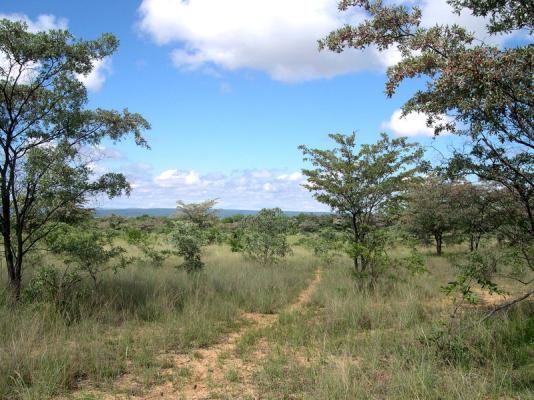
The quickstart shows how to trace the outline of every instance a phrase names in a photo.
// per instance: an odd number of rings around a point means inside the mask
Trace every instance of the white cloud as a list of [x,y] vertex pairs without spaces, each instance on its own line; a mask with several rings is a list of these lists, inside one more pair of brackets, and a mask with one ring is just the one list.
[[[401,136],[434,136],[434,128],[427,126],[427,116],[422,113],[413,112],[407,115],[403,119],[402,114],[402,110],[399,109],[394,111],[389,121],[382,122],[381,129],[388,129]],[[446,121],[448,117],[442,117],[441,121]]]
[[477,40],[481,40],[489,44],[500,46],[509,38],[513,35],[509,34],[493,35],[488,35],[486,26],[489,21],[488,18],[477,17],[472,15],[468,10],[463,9],[460,15],[455,14],[452,7],[447,2],[447,0],[424,0],[421,5],[422,11],[422,20],[421,22],[424,27],[429,27],[444,24],[456,24],[465,27],[469,32],[473,33]]
[[161,187],[165,188],[181,186],[182,185],[189,186],[201,183],[199,175],[194,171],[187,171],[189,172],[180,171],[175,169],[164,171],[154,178],[155,184]]
[[111,60],[110,56],[100,60],[95,60],[93,63],[93,69],[89,74],[85,75],[77,75],[78,80],[83,83],[88,90],[95,92],[99,91],[102,87],[107,77],[111,72]]
[[171,57],[176,67],[187,70],[200,70],[217,68],[227,70],[250,68],[265,72],[278,81],[303,81],[311,79],[328,77],[360,70],[382,68],[388,61],[388,57],[379,55],[376,51],[333,53],[326,51],[318,53],[317,40],[345,23],[363,21],[363,14],[355,11],[351,13],[338,13],[336,0],[273,0],[269,1],[251,0],[143,0],[139,10],[141,15],[140,28],[151,36],[157,44],[180,43],[181,47],[172,51]]
[[[395,48],[381,53],[373,49],[362,51],[349,50],[339,55],[328,51],[318,52],[316,40],[347,23],[355,24],[364,20],[366,15],[356,8],[344,13],[338,12],[337,5],[339,0],[181,0],[143,0],[139,8],[141,30],[151,36],[158,45],[175,44],[179,46],[171,52],[171,58],[175,66],[184,70],[199,70],[213,74],[217,69],[222,70],[252,69],[262,71],[277,80],[292,82],[323,78],[365,70],[382,70],[400,60],[400,53]],[[423,26],[431,26],[437,23],[457,23],[465,26],[483,39],[501,45],[507,36],[489,37],[485,32],[486,20],[464,12],[459,16],[455,15],[445,0],[424,0],[415,2],[423,9]],[[395,3],[414,3],[414,1],[400,1]]]
[[175,169],[167,170],[153,175],[150,166],[133,164],[128,166],[119,166],[117,169],[125,173],[133,188],[131,197],[125,197],[109,201],[102,198],[103,203],[98,206],[113,207],[139,207],[143,208],[154,207],[174,207],[177,199],[181,199],[187,202],[196,202],[211,198],[218,198],[220,207],[224,208],[247,209],[259,209],[265,207],[280,207],[287,210],[318,211],[324,211],[329,209],[315,201],[310,193],[300,185],[306,180],[299,171],[292,172],[263,169],[234,171],[228,175],[218,172],[203,174],[196,171]]
[[[30,19],[27,15],[17,13],[9,14],[4,14],[0,13],[0,19],[7,19],[13,21],[24,21],[28,26],[28,30],[33,33],[41,31],[46,31],[56,29],[68,29],[68,20],[64,18],[59,18],[53,15],[46,14],[40,15],[34,20]],[[93,61],[93,69],[88,75],[77,75],[78,80],[84,84],[88,90],[96,92],[101,89],[107,77],[111,71],[111,58],[109,57],[100,60]],[[32,80],[32,69],[39,65],[32,64],[28,67],[28,71],[22,77],[22,82],[28,82]],[[5,54],[0,53],[0,67],[7,63]]]
[[56,16],[47,14],[39,15],[35,20],[31,20],[28,16],[19,13],[7,14],[0,13],[0,19],[7,19],[13,21],[24,21],[28,26],[28,30],[33,33],[41,31],[46,31],[56,29],[67,29],[68,25],[68,20],[64,18],[57,18]]

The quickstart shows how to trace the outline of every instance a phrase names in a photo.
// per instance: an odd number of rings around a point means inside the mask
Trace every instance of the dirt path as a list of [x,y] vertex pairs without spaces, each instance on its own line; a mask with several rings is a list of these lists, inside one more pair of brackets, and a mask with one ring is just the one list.
[[[118,399],[176,399],[195,400],[217,398],[248,399],[257,399],[253,382],[253,376],[258,364],[270,351],[265,337],[260,337],[255,344],[253,353],[249,357],[241,358],[236,354],[238,344],[245,335],[271,326],[278,321],[279,314],[244,313],[242,317],[250,322],[242,329],[226,336],[221,342],[204,349],[198,349],[190,354],[165,354],[161,356],[168,360],[172,359],[173,367],[167,375],[164,383],[151,387],[147,392],[138,394],[127,389],[136,385],[134,376],[126,375],[118,381],[116,387],[125,389],[129,394],[119,395],[103,395],[105,400]],[[312,281],[299,295],[297,301],[284,308],[282,312],[296,312],[309,302],[314,291],[321,278],[318,268]]]

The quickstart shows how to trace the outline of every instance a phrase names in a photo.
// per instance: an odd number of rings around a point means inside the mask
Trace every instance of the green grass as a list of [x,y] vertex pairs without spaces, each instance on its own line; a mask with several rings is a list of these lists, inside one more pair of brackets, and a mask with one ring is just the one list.
[[445,258],[430,257],[426,260],[431,272],[402,282],[383,282],[373,290],[363,288],[351,277],[349,264],[332,266],[324,269],[321,282],[311,302],[303,313],[284,313],[268,334],[272,349],[270,356],[264,360],[255,377],[262,398],[277,399],[295,398],[300,399],[467,399],[534,398],[534,303],[525,303],[508,314],[501,315],[483,324],[465,324],[482,316],[482,310],[472,310],[464,314],[462,324],[448,326],[451,331],[442,331],[439,321],[447,321],[451,308],[438,288],[452,272]]
[[[479,308],[469,310],[453,323],[448,320],[452,307],[439,288],[455,274],[446,258],[424,254],[429,273],[413,277],[397,270],[399,280],[384,279],[372,288],[358,283],[351,271],[351,261],[342,258],[323,266],[320,281],[309,303],[296,311],[283,311],[308,284],[318,263],[309,253],[297,247],[294,255],[280,265],[265,267],[254,265],[220,245],[206,249],[204,273],[189,275],[174,268],[181,260],[170,258],[160,269],[141,262],[114,275],[106,274],[97,294],[89,291],[74,300],[75,318],[68,321],[50,304],[23,304],[14,309],[0,303],[0,399],[44,399],[66,394],[81,384],[111,391],[114,380],[127,371],[132,372],[142,386],[130,389],[142,393],[144,388],[162,382],[164,370],[173,369],[176,381],[185,384],[191,377],[192,370],[186,367],[177,368],[161,354],[172,351],[187,352],[200,359],[202,354],[195,350],[215,343],[226,333],[252,324],[240,318],[242,312],[281,313],[275,325],[259,328],[251,325],[239,339],[233,352],[248,363],[257,363],[253,381],[261,399],[463,399],[534,398],[534,305],[531,301],[481,324],[465,324],[480,317],[484,311]],[[239,386],[242,382],[239,370],[228,369],[219,385]],[[256,348],[266,338],[269,348],[263,359],[254,360]],[[230,353],[221,353],[218,360],[221,366]]]
[[4,304],[0,305],[0,399],[42,399],[66,393],[84,381],[97,386],[107,385],[131,367],[147,386],[158,382],[161,368],[167,367],[163,361],[158,361],[157,355],[169,350],[184,352],[215,343],[225,332],[237,329],[244,322],[239,318],[242,311],[271,313],[292,302],[311,276],[315,267],[313,258],[299,251],[284,263],[270,267],[253,265],[224,247],[213,246],[206,250],[206,268],[201,274],[189,275],[172,267],[180,262],[170,258],[163,267],[155,269],[143,263],[129,267],[116,275],[106,274],[97,293],[89,292],[75,301],[76,317],[70,324],[49,304],[23,304],[14,309]]

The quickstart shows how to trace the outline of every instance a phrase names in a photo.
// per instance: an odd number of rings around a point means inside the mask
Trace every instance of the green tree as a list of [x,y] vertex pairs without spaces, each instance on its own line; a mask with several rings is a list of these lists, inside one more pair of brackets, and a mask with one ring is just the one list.
[[262,209],[255,215],[246,217],[244,221],[244,227],[242,241],[242,250],[247,256],[263,265],[271,265],[277,262],[281,258],[283,258],[291,252],[287,239],[289,228],[289,222],[282,210],[278,208],[272,209]]
[[427,242],[430,236],[435,242],[436,255],[441,256],[442,252],[443,243],[445,236],[454,230],[456,221],[455,208],[452,199],[452,192],[453,184],[438,177],[431,176],[411,187],[406,196],[406,202],[404,214],[401,220],[403,228],[425,242]]
[[426,168],[426,164],[421,161],[424,153],[420,145],[407,143],[406,138],[391,139],[384,133],[375,144],[363,144],[356,150],[356,134],[347,136],[340,134],[330,134],[330,138],[334,140],[338,147],[333,150],[310,149],[305,146],[300,146],[306,160],[316,168],[303,170],[303,174],[308,178],[308,183],[304,185],[319,202],[326,204],[334,211],[350,220],[350,253],[353,257],[355,270],[359,272],[366,272],[378,246],[383,242],[383,237],[378,234],[377,218],[382,211],[398,200],[416,174]]
[[190,273],[201,270],[204,264],[201,260],[202,247],[207,244],[206,235],[197,225],[190,221],[184,220],[177,220],[175,222],[173,230],[171,234],[171,241],[177,249],[177,254],[183,257],[184,261],[180,266]]
[[73,209],[84,205],[88,197],[100,194],[114,197],[131,190],[123,174],[108,173],[98,177],[94,176],[88,151],[104,139],[118,141],[132,132],[138,145],[147,146],[141,132],[150,126],[141,115],[100,109],[88,110],[86,90],[76,76],[90,73],[95,62],[109,56],[117,49],[118,41],[113,35],[105,34],[95,41],[77,40],[66,30],[31,33],[25,23],[1,19],[0,24],[0,52],[3,60],[0,66],[0,193],[2,204],[0,221],[6,265],[13,297],[19,299],[23,272],[24,256],[42,239],[55,229],[55,221],[60,220]]
[[92,227],[74,226],[63,224],[49,234],[46,239],[49,249],[54,253],[62,257],[67,268],[72,273],[89,276],[92,281],[95,289],[98,289],[99,279],[102,274],[107,271],[111,271],[116,272],[120,269],[125,268],[132,260],[125,256],[126,250],[120,246],[114,245],[113,241],[114,236],[111,232]]
[[[512,47],[499,48],[476,39],[472,33],[457,25],[437,25],[427,28],[421,26],[421,9],[411,5],[397,5],[379,0],[341,0],[338,8],[343,11],[353,7],[362,8],[370,17],[356,26],[346,25],[319,41],[319,47],[341,52],[348,48],[361,49],[375,47],[381,50],[398,50],[402,59],[387,71],[386,93],[391,98],[403,81],[413,78],[422,78],[426,80],[424,88],[417,91],[403,106],[403,113],[420,112],[428,116],[427,124],[434,127],[435,135],[447,130],[470,140],[467,149],[455,152],[451,166],[467,174],[474,174],[484,181],[494,182],[511,193],[514,203],[520,204],[523,210],[519,227],[507,241],[526,256],[522,262],[534,272],[530,254],[534,245],[534,121],[533,73],[534,47],[529,40],[520,42]],[[486,32],[491,35],[522,30],[532,33],[534,28],[534,9],[532,2],[513,0],[492,1],[474,0],[448,0],[457,12],[465,11],[478,16],[490,16]],[[534,289],[530,286],[522,300],[534,294]]]
[[212,227],[218,219],[214,212],[213,208],[217,203],[218,199],[210,199],[199,203],[186,203],[181,200],[177,200],[177,216],[193,223],[203,229]]
[[[320,48],[340,52],[348,48],[362,49],[376,45],[379,50],[396,49],[401,53],[401,61],[388,69],[387,95],[391,98],[403,81],[414,77],[426,78],[426,89],[417,91],[404,105],[402,113],[421,112],[428,116],[428,125],[434,127],[436,135],[446,130],[471,139],[468,151],[458,151],[454,159],[456,166],[487,181],[496,182],[512,192],[525,209],[529,224],[529,234],[534,237],[534,170],[533,79],[534,46],[530,44],[501,49],[477,40],[472,33],[457,25],[436,25],[430,28],[421,27],[421,11],[418,7],[402,5],[385,5],[383,1],[343,0],[338,4],[341,11],[355,6],[363,8],[371,17],[357,26],[346,25],[319,41]],[[458,12],[465,10],[479,16],[490,16],[487,34],[497,34],[522,29],[533,31],[534,9],[530,2],[511,0],[496,1],[468,0],[449,0]]]
[[498,205],[503,199],[503,192],[487,185],[465,182],[460,182],[452,186],[452,192],[451,196],[455,206],[454,218],[457,229],[467,236],[469,243],[470,251],[475,251],[479,249],[479,245],[482,238],[496,232],[503,222],[505,218],[502,214],[502,208]]

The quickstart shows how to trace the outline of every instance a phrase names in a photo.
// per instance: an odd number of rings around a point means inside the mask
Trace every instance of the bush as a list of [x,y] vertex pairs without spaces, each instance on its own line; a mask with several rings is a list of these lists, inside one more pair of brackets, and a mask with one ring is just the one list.
[[90,227],[84,227],[80,226],[74,227],[65,225],[55,231],[47,237],[48,246],[52,252],[64,258],[64,262],[68,269],[69,269],[77,274],[89,276],[92,280],[95,288],[99,285],[99,276],[106,271],[110,271],[117,272],[118,269],[125,268],[132,260],[124,256],[126,250],[119,246],[113,245],[113,234],[108,232]]
[[79,315],[79,311],[77,307],[78,302],[76,300],[83,296],[84,292],[80,286],[82,278],[78,272],[69,269],[68,267],[62,270],[51,266],[47,266],[39,269],[30,281],[23,293],[23,298],[29,302],[47,302],[53,304],[68,323],[78,319]]
[[171,240],[177,250],[177,254],[184,257],[184,262],[179,267],[187,270],[187,272],[192,272],[200,270],[204,265],[201,259],[201,248],[207,244],[207,240],[202,230],[198,226],[191,222],[182,220],[175,221],[174,229],[171,235]]
[[287,255],[291,252],[287,239],[289,227],[288,219],[278,207],[273,209],[262,209],[258,214],[246,218],[244,225],[243,244],[242,250],[247,256],[263,265],[271,265]]

